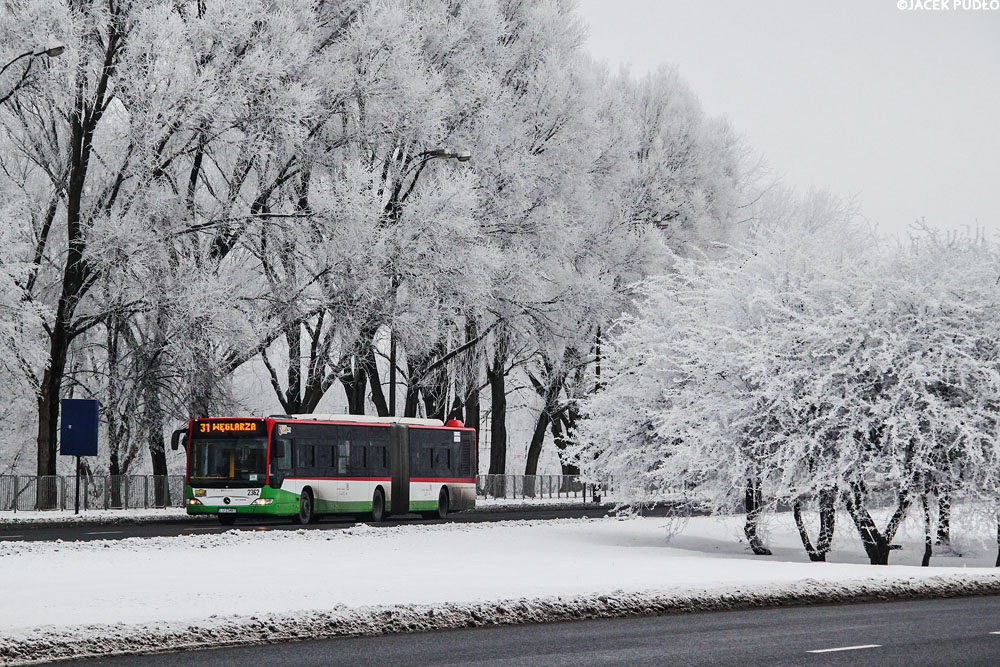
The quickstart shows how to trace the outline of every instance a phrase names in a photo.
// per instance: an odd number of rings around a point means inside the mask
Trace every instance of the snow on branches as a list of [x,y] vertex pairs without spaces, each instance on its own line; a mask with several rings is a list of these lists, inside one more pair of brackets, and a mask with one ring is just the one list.
[[[909,506],[920,494],[961,492],[991,500],[997,497],[996,480],[1000,467],[997,426],[1000,379],[997,370],[1000,323],[997,248],[980,238],[944,237],[926,228],[916,229],[908,246],[886,244],[827,199],[815,196],[787,206],[780,220],[764,220],[753,237],[720,259],[675,257],[670,273],[636,284],[637,308],[619,320],[608,346],[606,387],[585,402],[577,452],[584,470],[594,476],[611,476],[621,499],[641,503],[680,490],[714,510],[730,510],[740,499],[748,505],[747,535],[755,551],[764,550],[753,524],[761,503],[790,502],[799,516],[802,502],[818,497],[827,510],[818,545],[813,546],[800,523],[805,546],[818,561],[829,547],[834,499],[843,499],[873,563],[886,563],[891,540]],[[868,510],[874,499],[888,495],[896,507],[885,529],[878,529]]]

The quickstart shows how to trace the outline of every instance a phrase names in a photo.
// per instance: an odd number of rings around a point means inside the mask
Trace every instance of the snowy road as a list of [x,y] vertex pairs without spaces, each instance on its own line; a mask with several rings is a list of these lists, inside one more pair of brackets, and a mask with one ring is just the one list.
[[398,635],[383,637],[297,642],[276,645],[73,662],[82,665],[160,665],[174,667],[209,664],[222,667],[252,664],[339,665],[382,664],[401,666],[460,664],[499,665],[720,665],[983,665],[1000,663],[1000,634],[990,634],[1000,631],[1000,597],[973,598],[722,612],[642,618],[613,619]]
[[[126,522],[101,525],[70,525],[20,524],[0,525],[0,541],[73,541],[116,540],[136,537],[147,538],[221,533],[233,530],[245,531],[278,530],[296,531],[304,528],[286,519],[261,519],[254,522],[238,523],[234,526],[222,526],[213,518],[192,517],[188,520],[183,519],[163,522],[151,521],[140,523]],[[543,520],[605,516],[611,509],[606,506],[589,505],[580,507],[550,508],[534,508],[527,506],[478,510],[452,514],[446,521],[452,523],[478,523],[517,520]],[[358,520],[350,516],[331,516],[305,528],[309,530],[341,530],[357,525]],[[426,521],[414,515],[406,518],[394,519],[371,525],[386,527],[438,523],[443,521]],[[670,509],[664,505],[642,510],[642,516],[661,517],[670,514]]]

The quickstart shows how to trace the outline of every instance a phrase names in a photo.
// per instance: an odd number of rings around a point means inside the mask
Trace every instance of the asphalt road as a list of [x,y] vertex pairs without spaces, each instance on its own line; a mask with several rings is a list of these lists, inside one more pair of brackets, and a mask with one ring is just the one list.
[[[239,522],[234,526],[222,526],[213,517],[178,521],[133,523],[47,526],[45,524],[0,526],[0,541],[67,541],[112,540],[133,537],[152,537],[220,533],[231,529],[244,530],[339,530],[355,526],[359,521],[346,515],[322,519],[319,523],[306,526],[296,525],[288,519],[261,519],[252,523]],[[609,508],[592,506],[562,509],[529,509],[523,508],[454,513],[447,520],[453,522],[487,522],[509,520],[539,520],[606,516]],[[421,519],[417,514],[377,523],[364,522],[374,526],[392,526],[416,523],[443,523]],[[665,507],[655,507],[642,512],[648,516],[664,516],[670,511]]]
[[466,665],[596,666],[615,665],[738,665],[742,667],[786,665],[1000,665],[1000,597],[935,600],[785,608],[587,621],[315,641],[71,662],[71,664],[122,666],[128,665],[242,667],[249,665],[357,665],[380,664],[393,666]]

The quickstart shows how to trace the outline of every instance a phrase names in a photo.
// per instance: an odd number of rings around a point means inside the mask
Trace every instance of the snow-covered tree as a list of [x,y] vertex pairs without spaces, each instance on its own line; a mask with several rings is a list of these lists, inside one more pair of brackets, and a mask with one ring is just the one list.
[[[593,476],[611,475],[622,498],[639,503],[669,491],[689,489],[698,501],[723,512],[740,499],[747,505],[747,536],[755,552],[766,553],[756,525],[762,506],[782,499],[793,504],[805,547],[815,559],[823,558],[832,537],[835,498],[843,499],[873,563],[886,563],[892,538],[914,497],[932,488],[952,488],[972,482],[961,462],[972,456],[981,467],[995,457],[996,335],[996,254],[988,244],[965,242],[945,251],[927,233],[915,240],[912,248],[887,248],[827,197],[813,196],[785,209],[784,219],[762,220],[755,237],[721,258],[675,258],[671,272],[636,286],[640,299],[635,311],[620,320],[609,343],[606,386],[584,404],[589,417],[581,426],[579,454],[582,467]],[[801,518],[801,502],[817,497],[821,505],[820,539],[813,546]],[[886,527],[880,530],[868,510],[873,496],[889,492],[898,501]]]

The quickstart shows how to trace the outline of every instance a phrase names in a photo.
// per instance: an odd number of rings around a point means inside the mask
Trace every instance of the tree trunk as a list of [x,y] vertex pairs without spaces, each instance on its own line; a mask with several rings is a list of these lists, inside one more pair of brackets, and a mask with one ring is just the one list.
[[[122,365],[119,353],[119,343],[121,322],[119,317],[113,315],[106,324],[106,344],[107,378],[105,416],[107,437],[109,448],[109,474],[114,480],[123,473],[120,455],[121,449],[127,444],[123,441],[126,430],[119,425],[117,414],[123,398],[124,389],[121,385],[119,374]],[[121,507],[120,484],[112,484],[112,507]]]
[[998,519],[997,526],[997,540],[998,552],[995,567],[1000,567],[1000,519]]
[[[56,474],[56,447],[60,405],[59,400],[70,344],[70,322],[75,305],[74,295],[78,290],[83,278],[78,276],[78,269],[72,269],[68,263],[64,275],[63,295],[60,299],[50,339],[49,362],[44,372],[38,400],[39,410],[39,422],[37,434],[37,475],[42,476]],[[75,258],[77,263],[81,262],[79,249],[76,253],[71,252],[71,259]],[[46,500],[45,508],[50,507]]]
[[[50,331],[50,349],[38,396],[39,418],[37,434],[37,470],[39,475],[56,475],[56,447],[60,405],[59,400],[70,345],[74,336],[72,322],[75,309],[89,288],[90,268],[83,259],[87,244],[82,216],[82,202],[88,174],[93,136],[106,108],[106,96],[122,42],[118,16],[112,16],[109,25],[109,30],[104,42],[104,62],[95,86],[93,100],[85,99],[84,77],[88,76],[86,68],[78,68],[75,99],[69,120],[69,170],[66,198],[67,251],[63,265],[61,288],[54,321]],[[37,496],[39,508],[53,508],[56,504],[55,485],[43,485],[45,491]]]
[[490,386],[491,400],[491,431],[490,444],[491,448],[489,474],[505,474],[507,437],[506,424],[506,403],[505,370],[509,349],[509,335],[504,327],[497,328],[493,362],[486,367],[487,380]]
[[836,487],[830,487],[821,490],[819,495],[820,507],[820,532],[817,544],[817,550],[824,555],[829,551],[832,546],[832,542],[835,528],[837,491]]
[[746,519],[744,531],[754,555],[772,555],[771,551],[763,544],[759,534],[759,522],[763,509],[761,483],[759,478],[749,478],[747,485],[744,502],[746,513]]
[[941,492],[939,490],[938,503],[939,512],[938,516],[937,537],[936,544],[943,546],[950,546],[950,514],[951,510],[950,495],[947,491]]
[[348,405],[348,413],[352,415],[365,415],[365,398],[367,383],[367,377],[364,369],[358,359],[354,359],[354,369],[351,373],[342,375],[340,379],[344,387]]
[[819,497],[819,509],[820,529],[818,539],[815,548],[812,544],[801,515],[802,500],[796,500],[793,505],[793,516],[803,545],[812,562],[825,562],[826,555],[831,548],[835,525],[835,509],[836,491],[834,487],[820,490]]
[[874,521],[863,505],[863,497],[859,488],[855,484],[850,491],[845,491],[844,496],[845,504],[862,540],[863,545],[872,565],[887,565],[890,549],[890,544],[909,506],[909,495],[905,492],[900,492],[898,505],[884,532],[879,531]]
[[208,342],[203,340],[201,345],[196,345],[193,351],[194,363],[194,370],[189,385],[192,389],[189,398],[189,418],[208,418],[212,416],[217,406],[217,397],[218,379],[215,374],[214,360],[203,346]]
[[417,416],[420,394],[419,388],[414,381],[418,372],[416,366],[407,358],[407,364],[408,376],[405,396],[404,411],[404,417],[412,418]]
[[[536,422],[536,426],[527,453],[525,475],[536,475],[538,461],[544,444],[545,436],[550,424],[558,421],[559,415],[557,400],[564,383],[560,375],[557,380],[544,389],[541,393],[544,402],[540,413]],[[553,414],[557,415],[555,420],[551,419]],[[542,386],[536,384],[536,391]],[[548,378],[552,381],[551,373]]]
[[595,348],[595,384],[594,389],[595,393],[601,391],[602,387],[601,382],[601,327],[599,324],[596,329]]
[[562,475],[567,476],[576,476],[580,474],[579,466],[568,460],[564,455],[565,450],[570,443],[569,435],[575,426],[576,414],[572,406],[556,418],[552,420],[551,429],[553,435],[553,439],[559,453]]
[[374,345],[370,345],[364,358],[364,369],[368,376],[371,389],[371,398],[376,410],[377,415],[384,417],[390,414],[385,394],[382,387],[377,367]]
[[119,453],[124,445],[123,440],[123,429],[118,420],[118,407],[122,399],[123,389],[120,385],[120,374],[121,364],[119,352],[119,321],[118,317],[111,317],[106,325],[106,345],[107,379],[105,414],[106,429],[109,452],[109,475],[121,475],[120,457]]
[[926,493],[921,495],[921,500],[923,512],[924,524],[924,537],[925,547],[921,565],[923,567],[928,567],[932,553],[933,534],[930,508]]
[[[467,384],[463,392],[463,399],[465,414],[464,422],[466,427],[475,429],[475,440],[478,446],[480,439],[480,393],[481,379],[480,373],[482,356],[480,351],[472,350],[472,358],[467,367],[470,369],[466,379]],[[474,315],[470,314],[466,320],[466,343],[479,339],[479,330],[478,323]]]
[[[163,308],[157,308],[156,319],[156,334],[152,351],[148,352],[146,369],[149,376],[144,384],[146,416],[146,443],[150,458],[153,476],[164,477],[168,474],[164,436],[164,427],[167,419],[162,404],[160,391],[163,362],[162,352],[168,344],[168,323],[167,314]],[[154,484],[154,506],[169,506],[169,484]]]
[[506,463],[506,442],[507,438],[506,423],[506,400],[505,377],[503,369],[494,368],[487,371],[487,375],[490,386],[491,396],[491,436],[490,441],[491,449],[489,474],[504,474]]
[[288,351],[288,360],[287,364],[285,398],[283,402],[286,413],[291,414],[300,414],[303,410],[301,370],[302,356],[302,324],[291,325],[287,323],[283,323],[287,328],[285,335]]
[[479,392],[478,387],[473,387],[467,397],[464,405],[465,415],[464,423],[466,427],[473,428],[476,434],[476,442],[479,443],[479,434],[481,422],[480,405]]
[[[60,404],[59,399],[62,378],[64,374],[68,345],[65,341],[65,328],[57,320],[53,332],[49,356],[49,363],[43,374],[38,401],[37,460],[37,475],[43,476],[56,474],[56,446]],[[40,487],[36,502],[38,509],[53,509],[56,505],[56,496],[48,492],[56,487],[45,484]]]
[[526,457],[525,475],[533,476],[537,474],[537,466],[545,436],[547,430],[550,422],[550,417],[547,409],[543,408],[538,417]]

